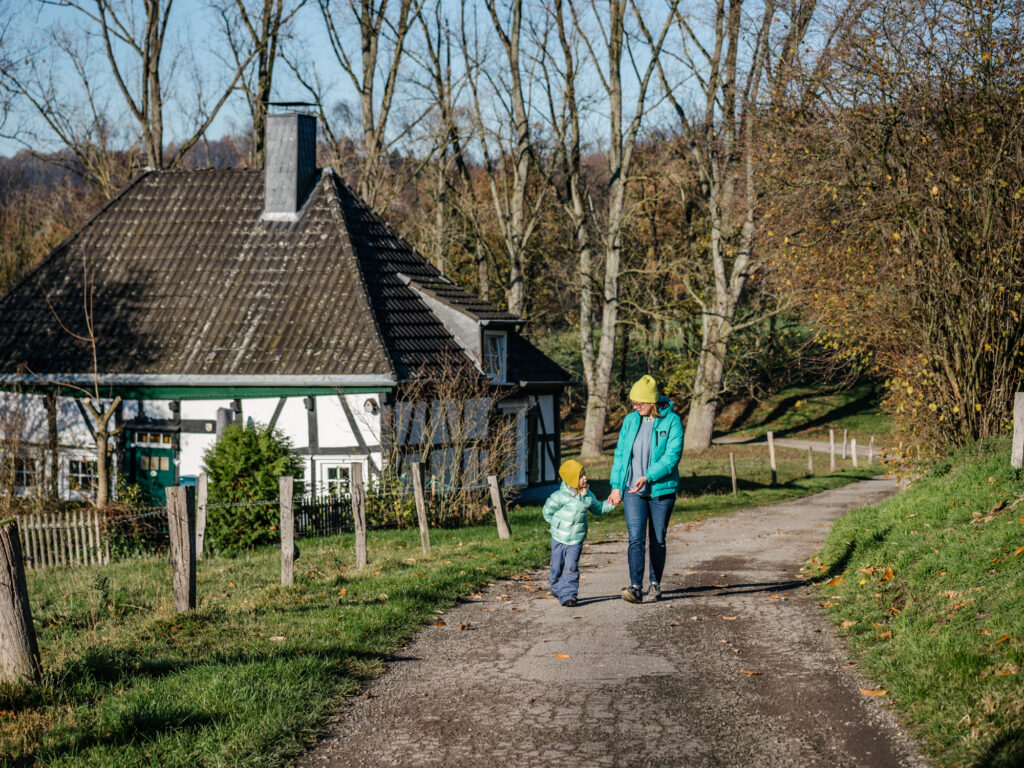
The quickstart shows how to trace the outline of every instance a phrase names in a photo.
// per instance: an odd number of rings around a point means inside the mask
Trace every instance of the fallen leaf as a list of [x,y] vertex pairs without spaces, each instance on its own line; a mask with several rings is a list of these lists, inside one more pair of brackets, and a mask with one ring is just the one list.
[[460,630],[467,630],[472,629],[472,625],[471,622],[463,622],[465,623],[460,623]]
[[378,600],[385,601],[389,600],[389,596],[388,595],[384,593],[380,593],[378,596]]
[[1022,545],[1022,546],[1016,549],[1012,555],[1017,556],[1024,552],[1024,545]]
[[855,663],[851,663],[838,667],[841,669],[851,669],[856,667],[857,663],[853,662]]
[[721,618],[724,620],[730,620],[728,621],[735,620],[741,617],[738,616],[722,616]]
[[674,621],[669,623],[669,626],[672,627],[680,626],[680,622],[676,621]]
[[568,654],[559,653],[555,654],[555,658],[566,659],[570,658],[572,657]]
[[1010,640],[1010,636],[1009,635],[1005,635],[996,640],[993,645],[998,645],[1006,641]]
[[876,636],[880,639],[888,639],[892,638],[892,631],[885,631]]
[[839,584],[846,579],[842,576],[836,576],[831,579],[825,583],[825,586],[834,586]]
[[364,695],[364,699],[368,699],[372,697],[372,692],[368,689]]
[[775,600],[780,599],[780,596],[778,595],[769,595],[769,599]]
[[758,671],[754,671],[748,670],[741,668],[740,671],[743,674],[755,676],[757,675],[761,675],[762,673]]
[[547,594],[543,594],[535,597],[532,599],[539,600],[546,599],[550,599],[551,595]]
[[282,642],[286,640],[286,636],[273,636],[269,638],[269,640],[275,642]]
[[833,606],[837,604],[833,602],[829,602],[822,605],[822,608],[828,608]]
[[339,590],[339,595],[344,596],[347,592],[347,588],[343,587]]
[[894,578],[894,573],[892,567],[886,567],[883,576],[878,580],[881,582],[886,582]]
[[847,628],[855,625],[859,623],[858,621],[852,620],[844,620],[841,625],[843,628]]
[[888,691],[885,689],[869,689],[859,688],[861,693],[866,696],[882,696],[886,695]]
[[447,626],[446,622],[440,620],[433,623],[433,626],[437,626],[441,627],[443,626]]

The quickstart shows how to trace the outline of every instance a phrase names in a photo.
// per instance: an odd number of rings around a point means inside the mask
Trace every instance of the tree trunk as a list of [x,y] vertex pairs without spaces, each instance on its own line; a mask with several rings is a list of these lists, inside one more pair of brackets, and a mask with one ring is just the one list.
[[25,579],[22,549],[16,520],[0,524],[0,679],[11,682],[27,681],[38,682],[41,673],[39,652],[32,619]]
[[700,353],[684,438],[684,451],[702,453],[710,448],[722,384],[727,343],[732,330],[725,317],[733,317],[730,312],[727,316],[723,314],[704,315],[704,342]]
[[55,501],[58,497],[59,491],[59,461],[58,446],[59,442],[57,412],[57,393],[47,393],[45,400],[45,406],[47,414],[48,434],[47,457],[49,465],[45,483],[46,494],[51,501]]

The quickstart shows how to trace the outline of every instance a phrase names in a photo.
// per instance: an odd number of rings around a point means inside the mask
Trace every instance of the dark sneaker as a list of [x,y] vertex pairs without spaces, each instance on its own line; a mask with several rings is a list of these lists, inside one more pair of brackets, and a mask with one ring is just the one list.
[[658,582],[650,582],[648,590],[648,594],[651,598],[651,599],[656,601],[661,599],[661,590],[660,586]]
[[578,603],[577,598],[571,598],[560,604],[564,607],[576,607]]
[[632,603],[641,603],[643,600],[643,596],[640,588],[632,585],[623,589],[621,595],[623,600]]

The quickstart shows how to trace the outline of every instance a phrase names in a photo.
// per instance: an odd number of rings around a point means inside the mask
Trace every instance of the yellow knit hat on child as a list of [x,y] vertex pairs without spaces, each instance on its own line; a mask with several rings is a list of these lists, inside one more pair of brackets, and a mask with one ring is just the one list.
[[654,378],[649,375],[645,375],[632,385],[629,395],[629,399],[634,402],[641,403],[654,403],[658,402],[657,384]]
[[578,488],[580,476],[583,471],[583,467],[581,463],[575,460],[567,460],[560,465],[559,473],[560,477],[570,488],[574,489]]

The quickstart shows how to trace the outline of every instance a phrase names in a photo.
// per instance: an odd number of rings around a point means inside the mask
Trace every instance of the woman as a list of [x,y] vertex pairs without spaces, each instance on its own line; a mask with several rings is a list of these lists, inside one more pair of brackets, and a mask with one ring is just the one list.
[[666,560],[666,533],[679,481],[678,466],[683,446],[683,428],[679,417],[674,412],[672,403],[667,397],[658,397],[656,381],[649,375],[645,375],[631,387],[630,398],[634,410],[625,417],[616,447],[611,475],[611,492],[607,500],[613,504],[623,503],[629,539],[628,558],[630,585],[622,590],[622,599],[632,603],[642,603],[645,559],[645,536],[650,538],[649,593],[654,601],[661,598],[660,584]]

